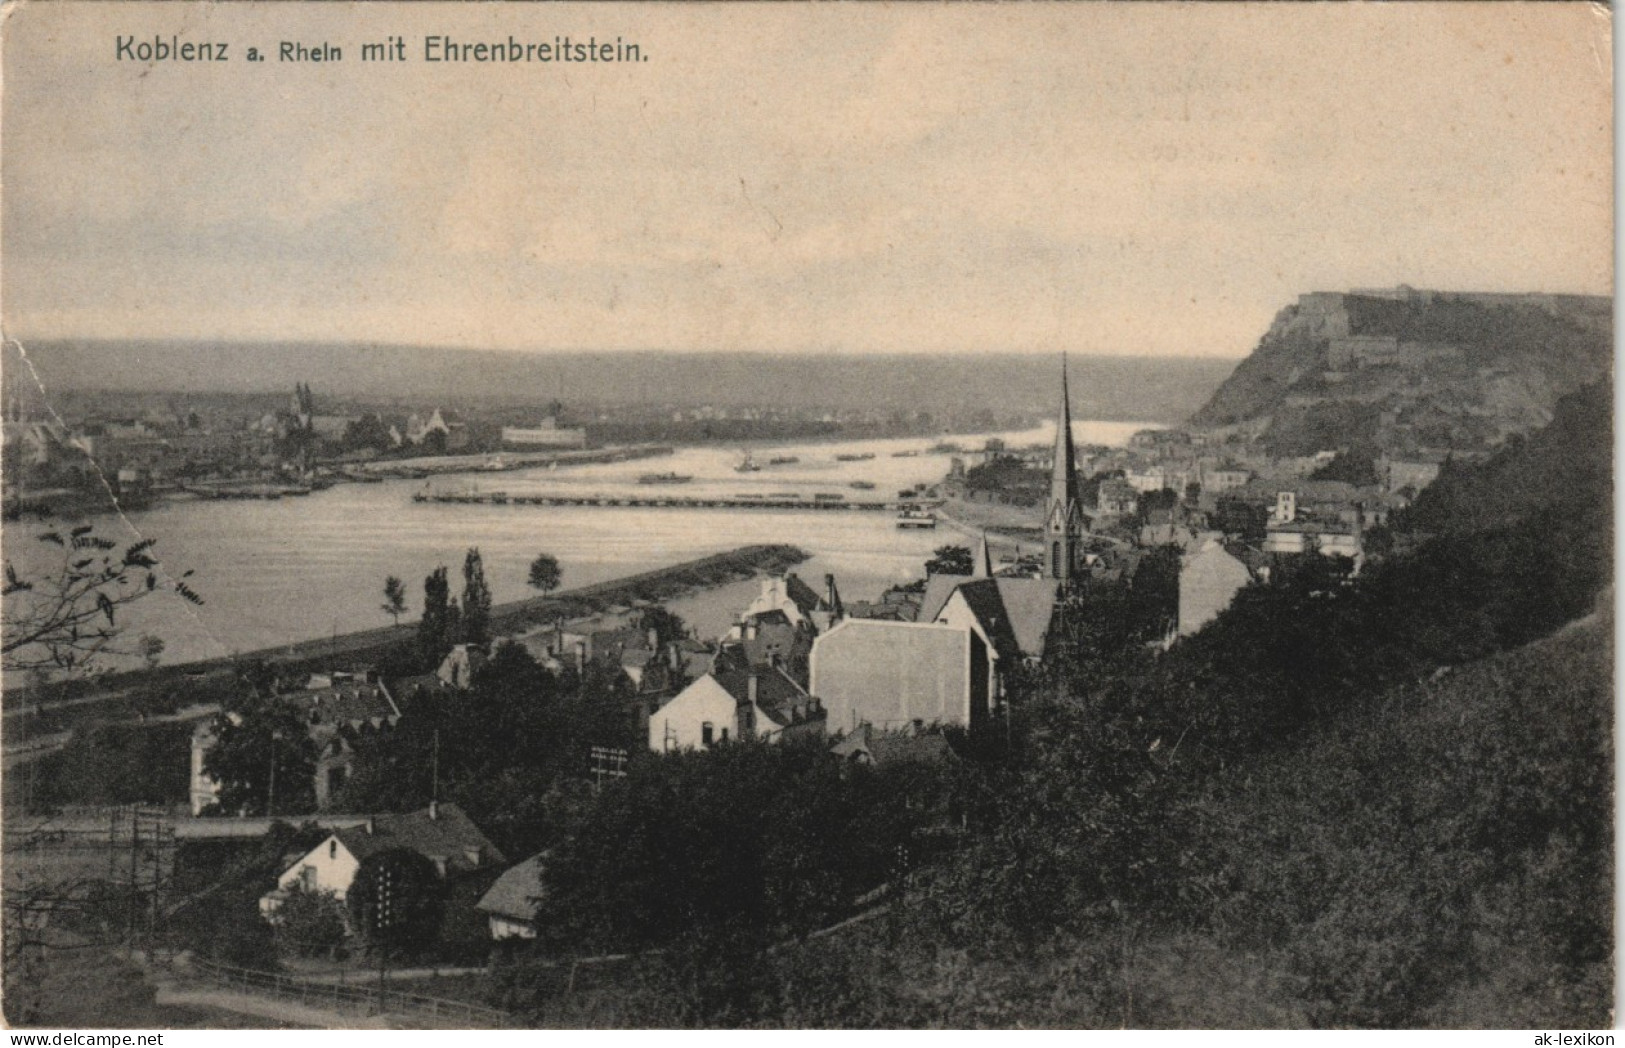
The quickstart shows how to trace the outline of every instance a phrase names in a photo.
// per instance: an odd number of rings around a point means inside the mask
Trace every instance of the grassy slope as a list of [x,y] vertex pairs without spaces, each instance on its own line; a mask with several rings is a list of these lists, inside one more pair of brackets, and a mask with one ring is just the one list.
[[[1174,812],[1164,832],[1193,843],[1196,868],[1147,871],[1173,885],[1199,885],[1209,902],[1195,927],[1125,908],[1027,954],[914,946],[887,935],[885,920],[783,954],[773,1022],[814,1026],[1266,1028],[1346,1027],[1595,1028],[1610,1025],[1612,1001],[1612,623],[1595,615],[1537,643],[1458,668],[1428,683],[1392,690],[1305,735],[1298,744],[1215,776]],[[637,1025],[645,1019],[636,995],[618,997],[606,1021]]]

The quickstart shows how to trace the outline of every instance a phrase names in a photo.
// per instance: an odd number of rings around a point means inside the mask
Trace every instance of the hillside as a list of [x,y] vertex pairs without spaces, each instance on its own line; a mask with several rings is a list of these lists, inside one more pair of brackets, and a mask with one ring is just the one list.
[[1612,362],[1612,299],[1594,296],[1465,294],[1401,288],[1388,291],[1306,294],[1280,312],[1258,346],[1188,423],[1197,429],[1238,427],[1259,435],[1273,454],[1295,455],[1354,444],[1406,455],[1422,448],[1480,449],[1547,423],[1558,397],[1608,373]]
[[1526,437],[1513,438],[1485,462],[1469,467],[1447,461],[1437,480],[1425,489],[1397,523],[1400,529],[1434,533],[1499,527],[1541,512],[1594,519],[1602,555],[1606,557],[1611,536],[1610,509],[1612,505],[1612,383],[1599,380],[1558,400],[1550,424]]

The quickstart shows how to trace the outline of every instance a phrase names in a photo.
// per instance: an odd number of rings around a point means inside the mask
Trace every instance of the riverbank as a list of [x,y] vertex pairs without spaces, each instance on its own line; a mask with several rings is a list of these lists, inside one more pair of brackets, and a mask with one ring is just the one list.
[[[808,559],[809,553],[792,545],[760,544],[553,594],[504,603],[493,607],[491,618],[493,635],[513,634],[557,620],[579,618],[610,610],[666,601],[761,574],[780,573]],[[40,703],[48,715],[52,702],[104,695],[109,702],[134,691],[192,682],[231,673],[234,663],[256,660],[274,661],[295,673],[367,665],[416,636],[417,623],[405,623],[242,653],[237,656],[111,674],[95,680],[71,681],[52,686],[46,695],[35,698],[22,689],[6,688],[0,698],[7,709]]]

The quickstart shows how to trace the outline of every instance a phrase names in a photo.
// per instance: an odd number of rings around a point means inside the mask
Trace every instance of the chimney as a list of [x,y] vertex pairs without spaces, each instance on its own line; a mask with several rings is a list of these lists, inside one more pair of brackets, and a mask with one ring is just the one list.
[[668,646],[668,656],[670,668],[674,671],[679,671],[682,667],[681,653],[678,643],[674,642]]
[[364,825],[365,833],[370,836],[376,834],[376,825],[375,818],[369,816]]
[[748,672],[747,694],[748,702],[752,708],[757,707],[759,690],[758,673],[753,669]]
[[431,821],[438,819],[438,800],[430,800],[428,807],[428,816]]
[[576,670],[579,675],[584,673],[586,658],[586,645],[584,641],[577,641],[575,645],[575,660]]
[[837,605],[837,596],[835,584],[835,576],[831,573],[826,573],[825,577],[826,591],[826,601],[832,610]]
[[658,633],[652,626],[647,632],[648,647],[653,651],[658,651],[659,645],[659,640]]

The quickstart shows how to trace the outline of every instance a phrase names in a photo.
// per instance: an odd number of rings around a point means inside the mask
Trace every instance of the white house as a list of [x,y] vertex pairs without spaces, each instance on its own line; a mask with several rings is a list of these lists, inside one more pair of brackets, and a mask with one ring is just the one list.
[[1178,635],[1185,636],[1195,633],[1230,606],[1238,592],[1251,581],[1251,574],[1245,563],[1228,552],[1218,540],[1210,539],[1196,551],[1183,559],[1179,577],[1179,610]]
[[457,805],[431,803],[427,809],[405,815],[389,814],[370,817],[362,825],[334,830],[319,844],[290,864],[277,878],[277,888],[259,899],[261,914],[271,921],[284,900],[293,891],[328,891],[343,901],[361,864],[367,857],[387,850],[403,848],[418,853],[431,861],[442,879],[449,879],[504,863],[506,859]]
[[976,629],[933,623],[915,623],[849,618],[816,639],[811,658],[811,687],[828,709],[829,723],[843,732],[867,723],[883,730],[930,724],[976,725],[988,715],[991,700],[989,647]]
[[541,874],[546,853],[540,853],[507,870],[478,901],[476,908],[487,915],[491,938],[495,940],[514,939],[534,939],[537,934],[536,916],[541,892]]
[[660,753],[689,749],[706,749],[725,741],[747,739],[770,741],[793,735],[824,733],[825,714],[822,705],[779,667],[759,666],[748,669],[709,673],[693,682],[650,716],[648,731],[649,749]]

